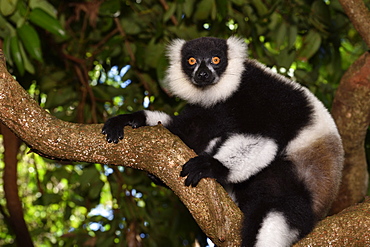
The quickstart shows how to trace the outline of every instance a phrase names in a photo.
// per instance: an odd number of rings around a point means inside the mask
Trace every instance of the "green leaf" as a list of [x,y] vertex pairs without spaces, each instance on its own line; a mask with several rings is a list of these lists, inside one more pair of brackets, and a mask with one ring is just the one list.
[[221,15],[222,18],[225,18],[227,16],[228,10],[228,1],[222,0],[216,0],[217,12],[217,13]]
[[291,65],[296,57],[296,53],[292,51],[289,50],[291,49],[285,49],[281,51],[280,52],[276,59],[279,66],[279,67],[283,67],[287,69],[289,69]]
[[312,29],[310,29],[308,33],[303,39],[303,44],[300,50],[299,49],[298,55],[300,59],[306,61],[312,57],[318,50],[320,48],[321,42],[322,39],[320,35],[316,30]]
[[194,10],[194,6],[195,0],[185,0],[185,2],[183,4],[183,10],[185,14],[185,16],[189,18],[192,14]]
[[99,14],[109,16],[114,16],[118,13],[121,8],[121,1],[119,0],[110,0],[108,1],[104,1],[100,6],[99,10]]
[[232,0],[230,1],[237,5],[241,6],[241,5],[245,4],[245,0]]
[[262,2],[264,1],[256,0],[252,0],[253,4],[257,10],[257,12],[259,16],[263,16],[267,14],[268,13],[268,9],[264,3]]
[[8,16],[12,14],[15,10],[17,5],[17,1],[19,0],[1,0],[0,3],[0,11],[4,16]]
[[29,3],[29,5],[31,9],[35,9],[37,8],[41,9],[48,14],[54,18],[57,19],[57,12],[54,6],[51,4],[46,0],[30,0]]
[[160,80],[161,81],[165,77],[166,71],[167,66],[168,68],[168,63],[166,58],[164,57],[166,56],[161,56],[158,61],[158,63],[156,68],[157,76]]
[[16,30],[26,50],[30,55],[30,56],[38,61],[43,62],[40,40],[38,34],[34,28],[30,25],[29,24],[25,24]]
[[25,70],[21,53],[19,45],[19,41],[17,36],[15,35],[10,38],[10,46],[11,56],[20,74],[23,75],[25,71]]
[[156,68],[158,64],[159,59],[163,56],[165,47],[164,48],[164,44],[159,44],[151,43],[146,47],[145,52],[145,63],[149,66],[153,68]]
[[297,37],[298,31],[298,27],[295,25],[290,25],[288,31],[288,49],[292,48],[294,45]]
[[99,176],[94,178],[95,181],[90,185],[92,185],[89,190],[88,195],[90,199],[95,199],[99,198],[101,191],[104,185],[104,184],[99,178]]
[[314,1],[311,7],[312,14],[311,12],[312,17],[318,21],[323,27],[327,27],[330,25],[330,21],[331,17],[329,8],[327,4],[323,1],[321,0],[317,0],[315,1]]
[[13,61],[11,56],[10,45],[10,41],[11,37],[9,36],[5,36],[4,39],[3,47],[4,55],[6,59],[6,62],[11,66],[13,66]]
[[278,29],[276,31],[275,29],[276,36],[275,40],[277,49],[281,49],[279,48],[283,45],[286,38],[287,30],[287,24],[285,22],[281,22]]
[[99,179],[100,174],[94,165],[90,165],[83,168],[83,173],[80,178],[81,182],[87,183],[91,183],[92,182],[97,178]]
[[72,101],[76,99],[77,94],[74,89],[74,88],[70,86],[71,87],[65,87],[55,90],[50,91],[48,94],[48,96],[45,103],[45,108],[50,109],[66,104],[68,102]]
[[137,22],[128,16],[129,17],[121,19],[121,23],[122,27],[126,33],[127,34],[132,35],[139,34],[141,32],[141,28]]
[[42,203],[42,205],[58,204],[62,200],[61,195],[50,193],[47,193],[43,194],[40,198],[40,199]]
[[53,71],[53,73],[47,73],[42,76],[40,81],[39,84],[40,90],[45,93],[47,93],[52,90],[58,87],[59,82],[63,81],[66,75],[66,72],[62,70],[58,71]]
[[169,3],[169,8],[165,13],[163,16],[163,21],[166,22],[170,19],[173,14],[175,13],[177,5],[175,4],[177,3]]
[[208,18],[210,16],[212,9],[215,4],[214,0],[203,0],[198,4],[196,6],[196,10],[194,15],[194,19],[197,20],[204,20]]
[[33,65],[30,61],[27,55],[21,42],[19,42],[19,47],[23,61],[24,67],[26,71],[32,74],[35,74],[35,69]]
[[61,37],[62,38],[67,38],[66,32],[65,31],[62,27],[58,19],[55,18],[47,13],[43,10],[39,8],[34,8],[31,12],[29,16],[30,21],[36,25],[52,33]]

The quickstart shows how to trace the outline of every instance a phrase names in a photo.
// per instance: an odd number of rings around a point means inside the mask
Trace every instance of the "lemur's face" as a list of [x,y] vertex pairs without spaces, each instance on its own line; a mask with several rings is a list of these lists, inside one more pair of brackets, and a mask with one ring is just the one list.
[[227,57],[227,44],[225,40],[211,38],[205,39],[196,39],[185,43],[181,51],[182,59],[182,68],[184,72],[189,78],[194,85],[198,87],[206,87],[213,84],[217,83],[225,70],[228,64]]

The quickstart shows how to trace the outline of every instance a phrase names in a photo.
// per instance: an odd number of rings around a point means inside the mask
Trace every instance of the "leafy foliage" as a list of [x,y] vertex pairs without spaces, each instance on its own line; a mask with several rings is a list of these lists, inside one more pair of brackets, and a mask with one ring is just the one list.
[[[184,103],[168,94],[163,79],[167,61],[165,57],[165,47],[172,38],[192,39],[202,36],[228,37],[232,35],[242,36],[249,45],[249,54],[284,75],[296,79],[309,88],[329,107],[335,90],[344,71],[366,48],[337,1],[307,0],[276,1],[240,0],[169,0],[153,1],[130,0],[88,1],[7,0],[0,2],[0,41],[7,59],[9,69],[40,104],[57,117],[69,121],[88,123],[102,122],[110,115],[132,112],[142,109],[154,109],[176,114],[182,109]],[[93,164],[66,164],[40,158],[23,150],[19,164],[19,181],[28,224],[36,244],[46,246],[92,245],[103,246],[115,244],[125,246],[131,241],[130,234],[136,236],[148,246],[186,246],[192,244],[195,238],[200,236],[200,231],[186,210],[170,191],[154,186],[142,172],[105,165]],[[12,244],[13,234],[5,224],[0,224],[0,245]],[[0,206],[6,205],[4,199],[0,199]]]

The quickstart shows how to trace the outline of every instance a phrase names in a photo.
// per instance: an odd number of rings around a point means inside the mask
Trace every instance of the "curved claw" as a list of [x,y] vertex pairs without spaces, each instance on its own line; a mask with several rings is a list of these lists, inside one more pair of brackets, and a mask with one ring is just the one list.
[[214,178],[220,182],[224,182],[227,178],[228,170],[223,164],[216,159],[211,156],[207,155],[200,155],[193,158],[183,165],[182,172],[181,170],[180,176],[184,177],[188,176],[185,180],[185,185],[188,186],[196,187],[201,179],[209,177],[210,178]]
[[106,140],[110,143],[112,142],[116,144],[121,140],[123,139],[124,135],[124,129],[123,131],[124,126],[132,126],[133,128],[137,128],[145,125],[146,121],[145,113],[142,111],[131,114],[125,114],[116,116],[111,118],[107,120],[102,129],[102,134],[103,134],[107,135]]

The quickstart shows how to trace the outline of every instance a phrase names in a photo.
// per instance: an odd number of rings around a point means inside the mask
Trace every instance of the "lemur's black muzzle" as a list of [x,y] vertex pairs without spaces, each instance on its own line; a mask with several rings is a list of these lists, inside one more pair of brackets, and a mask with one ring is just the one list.
[[202,61],[193,78],[196,85],[201,86],[206,86],[212,84],[215,78],[212,71],[208,68],[205,62],[206,61]]

